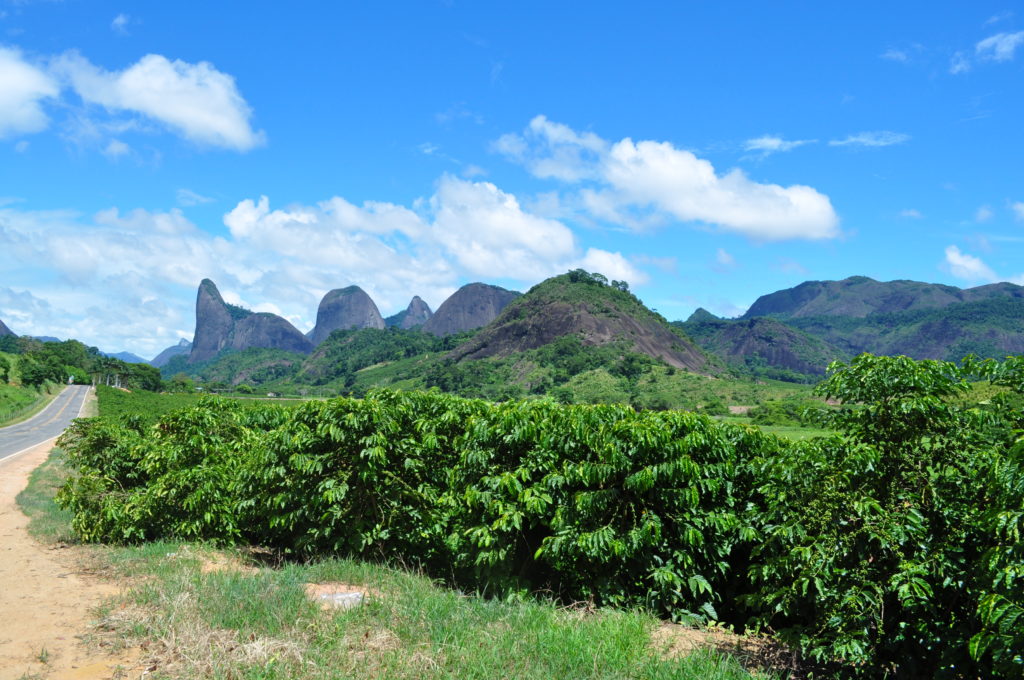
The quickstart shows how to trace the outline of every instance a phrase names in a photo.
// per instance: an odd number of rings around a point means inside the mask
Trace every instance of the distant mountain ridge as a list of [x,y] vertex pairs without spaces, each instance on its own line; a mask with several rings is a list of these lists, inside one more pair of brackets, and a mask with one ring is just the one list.
[[748,319],[763,315],[783,322],[833,346],[850,356],[864,352],[878,354],[902,354],[918,359],[940,359],[957,361],[968,354],[997,358],[1024,352],[1024,287],[1006,282],[965,289],[944,285],[901,280],[882,283],[861,275],[838,281],[813,281],[760,297],[741,318]]
[[788,319],[816,316],[843,316],[862,318],[870,315],[942,308],[958,303],[973,302],[1004,296],[1019,298],[1024,297],[1024,287],[1005,282],[964,289],[953,286],[905,280],[882,282],[863,276],[854,276],[838,281],[808,281],[791,288],[760,296],[741,318],[747,319],[760,316],[772,316]]
[[150,364],[147,360],[133,353],[125,351],[114,353],[102,352],[99,353],[106,357],[113,358],[129,363]]
[[178,343],[163,350],[148,363],[155,367],[160,368],[166,365],[173,357],[190,353],[192,346],[192,342],[186,339],[181,338]]
[[[865,352],[957,360],[970,353],[992,358],[1024,352],[1024,287],[1005,282],[967,289],[905,280],[881,282],[860,275],[837,281],[812,281],[762,296],[739,319],[722,319],[700,308],[686,321],[669,325],[616,283],[580,270],[539,283],[527,295],[482,283],[465,284],[434,312],[416,295],[405,310],[383,320],[371,297],[356,286],[331,290],[321,302],[316,327],[305,337],[280,316],[254,313],[225,303],[211,281],[204,279],[197,296],[197,331],[188,362],[207,362],[225,350],[272,349],[307,355],[334,331],[346,332],[339,342],[303,362],[299,374],[320,381],[363,370],[370,358],[385,362],[443,348],[412,337],[360,332],[418,329],[439,339],[455,338],[443,347],[447,360],[461,364],[477,359],[497,359],[532,352],[568,336],[578,339],[583,349],[615,343],[687,371],[713,373],[726,364],[755,377],[811,381],[822,375],[828,362]],[[603,283],[590,289],[580,277]],[[336,361],[344,362],[344,371],[327,365]],[[460,335],[469,331],[478,331],[472,338]]]
[[1,319],[0,322],[0,336],[11,335],[17,335],[7,327]]

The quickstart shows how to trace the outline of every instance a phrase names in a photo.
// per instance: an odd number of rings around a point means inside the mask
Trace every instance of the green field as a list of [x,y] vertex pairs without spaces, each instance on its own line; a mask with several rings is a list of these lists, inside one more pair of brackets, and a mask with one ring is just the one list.
[[[500,600],[540,600],[565,605],[581,602],[625,612],[639,610],[677,621],[700,620],[745,631],[773,631],[776,640],[799,653],[804,669],[825,677],[992,677],[1010,674],[1024,639],[1015,622],[1024,617],[1024,548],[1017,537],[1024,526],[1024,410],[1024,356],[999,362],[956,364],[864,355],[833,372],[809,400],[806,394],[765,401],[746,415],[752,423],[776,419],[775,433],[686,411],[638,410],[626,404],[574,405],[543,398],[490,402],[431,392],[374,391],[363,399],[341,398],[287,406],[205,397],[145,428],[133,417],[79,421],[60,441],[76,471],[57,498],[73,515],[71,526],[82,540],[132,545],[198,540],[226,546],[262,546],[286,563],[342,559],[407,565],[462,592],[478,592]],[[780,421],[805,421],[813,413],[835,433],[796,430]]]

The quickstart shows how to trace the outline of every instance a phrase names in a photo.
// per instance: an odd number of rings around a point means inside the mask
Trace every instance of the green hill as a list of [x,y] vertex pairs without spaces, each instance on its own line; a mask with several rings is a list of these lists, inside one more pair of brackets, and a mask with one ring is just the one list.
[[760,297],[742,318],[768,315],[815,337],[850,355],[865,352],[957,361],[967,354],[998,358],[1024,352],[1024,287],[1009,283],[1000,283],[966,289],[943,285],[909,281],[882,282],[859,276],[837,281],[813,281]]
[[674,367],[700,373],[715,373],[713,362],[680,330],[672,326],[662,317],[646,307],[631,293],[624,282],[609,282],[603,276],[577,270],[543,281],[509,304],[496,319],[471,339],[452,352],[451,357],[456,361],[508,356],[545,346],[567,337],[576,337],[581,345],[589,347],[617,346],[621,350],[641,354]]
[[824,374],[826,366],[833,360],[848,358],[845,352],[835,346],[773,318],[763,317],[735,320],[721,319],[703,309],[699,309],[685,322],[674,322],[704,350],[721,358],[734,367],[740,368],[754,376],[785,380],[793,382],[816,382]]

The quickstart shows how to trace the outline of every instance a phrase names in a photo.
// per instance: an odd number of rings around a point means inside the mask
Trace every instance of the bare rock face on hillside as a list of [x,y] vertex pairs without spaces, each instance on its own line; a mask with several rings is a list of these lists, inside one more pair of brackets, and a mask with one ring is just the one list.
[[2,322],[4,321],[0,320],[0,336],[11,335],[16,335]]
[[522,294],[496,286],[480,283],[471,283],[462,287],[446,300],[423,326],[423,330],[437,336],[445,336],[482,327],[494,320],[508,304]]
[[405,330],[423,326],[433,315],[433,313],[428,305],[418,296],[414,296],[405,310],[385,319],[385,323],[389,326],[395,326]]
[[239,351],[251,348],[271,348],[300,353],[308,353],[313,350],[310,342],[288,321],[276,315],[267,313],[256,313],[225,303],[216,286],[210,279],[204,279],[199,286],[196,307],[196,329],[188,362],[194,363],[211,359],[224,350],[230,349]]
[[313,346],[320,344],[335,330],[370,328],[382,329],[386,326],[375,303],[359,286],[350,286],[342,289],[331,290],[322,299],[318,308],[316,324],[310,336]]
[[549,344],[565,336],[574,335],[585,345],[595,346],[623,342],[633,351],[658,359],[671,366],[698,373],[711,373],[707,356],[682,333],[669,325],[664,319],[645,307],[631,294],[597,282],[574,282],[567,274],[546,280],[510,305],[486,328],[451,352],[449,356],[457,361],[509,356]]
[[705,350],[737,365],[746,365],[749,359],[757,357],[769,366],[788,370],[805,375],[823,375],[829,362],[848,358],[841,350],[771,317],[759,317],[735,320],[718,318],[703,309],[698,309],[686,322],[675,324],[683,329],[689,337]]

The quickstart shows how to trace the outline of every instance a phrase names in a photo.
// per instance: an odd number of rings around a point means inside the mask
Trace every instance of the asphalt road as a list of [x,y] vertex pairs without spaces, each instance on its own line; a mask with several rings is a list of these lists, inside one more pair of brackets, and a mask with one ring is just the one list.
[[60,435],[73,419],[79,416],[90,386],[68,386],[42,411],[28,420],[0,429],[0,461]]

